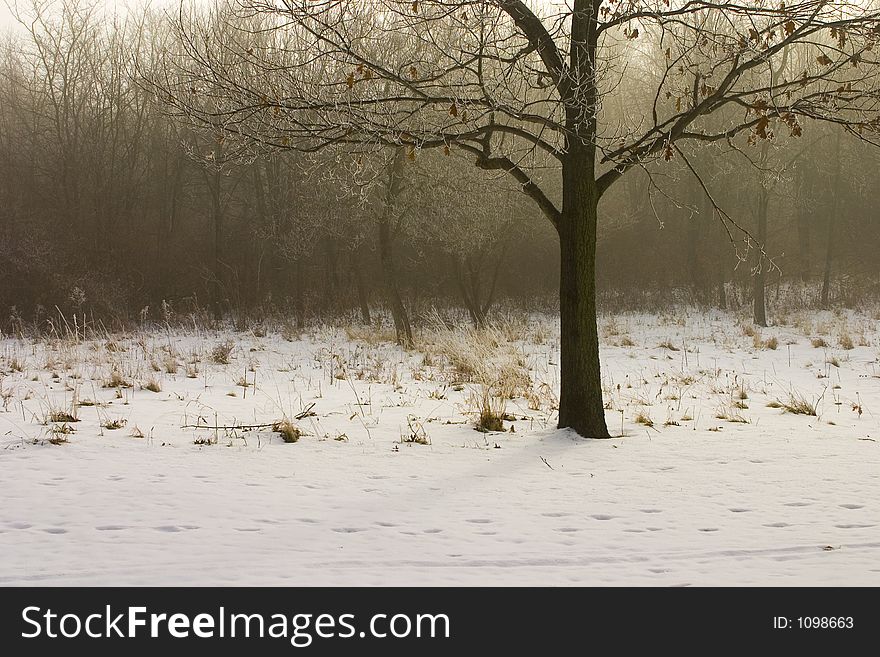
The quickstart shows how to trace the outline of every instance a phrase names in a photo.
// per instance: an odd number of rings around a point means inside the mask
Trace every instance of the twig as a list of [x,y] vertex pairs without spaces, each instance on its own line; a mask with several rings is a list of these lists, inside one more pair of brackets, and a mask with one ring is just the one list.
[[317,415],[311,410],[315,407],[315,402],[314,401],[298,414],[293,417],[296,419],[301,420],[307,417],[313,416]]
[[266,428],[270,428],[276,425],[278,423],[272,423],[245,425],[220,425],[210,426],[206,424],[184,425],[180,428],[196,428],[200,429],[227,430],[244,430],[242,431]]

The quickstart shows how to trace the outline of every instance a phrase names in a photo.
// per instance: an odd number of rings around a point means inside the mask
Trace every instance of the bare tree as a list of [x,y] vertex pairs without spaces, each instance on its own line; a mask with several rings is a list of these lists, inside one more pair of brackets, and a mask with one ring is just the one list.
[[[689,140],[705,144],[748,135],[750,140],[769,139],[774,127],[798,135],[806,119],[833,122],[868,140],[876,133],[877,73],[873,51],[878,35],[878,10],[866,3],[821,0],[769,1],[578,0],[539,3],[520,0],[360,0],[237,0],[202,21],[180,21],[181,51],[170,57],[171,73],[151,79],[181,113],[211,128],[217,126],[262,147],[313,150],[336,146],[355,151],[379,147],[456,149],[472,156],[477,166],[510,174],[556,228],[560,242],[561,376],[559,424],[586,436],[607,437],[598,350],[595,283],[596,241],[600,199],[627,171],[684,155],[680,145]],[[649,101],[622,105],[628,110],[608,121],[603,107],[630,87],[622,83],[637,73],[652,87]],[[644,53],[659,47],[664,63],[645,72],[653,59]],[[734,219],[716,208],[718,217],[735,231]]]

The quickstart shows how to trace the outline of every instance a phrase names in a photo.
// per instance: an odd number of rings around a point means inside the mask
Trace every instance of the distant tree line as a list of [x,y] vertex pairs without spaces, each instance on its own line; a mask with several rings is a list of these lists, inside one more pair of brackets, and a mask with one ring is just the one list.
[[[180,33],[165,14],[146,11],[117,15],[89,0],[65,0],[31,5],[20,14],[21,25],[6,37],[0,57],[0,325],[39,321],[60,312],[100,318],[108,324],[200,312],[246,324],[274,312],[298,321],[345,316],[368,323],[387,311],[403,344],[412,341],[412,322],[435,303],[456,306],[477,326],[505,306],[557,308],[559,253],[558,236],[514,180],[497,171],[473,172],[472,154],[457,148],[422,150],[402,144],[373,153],[341,157],[337,151],[255,150],[185,119],[148,79],[180,48]],[[600,307],[652,307],[673,300],[718,307],[752,304],[758,323],[769,321],[762,311],[788,283],[804,284],[804,302],[811,305],[853,304],[877,294],[880,277],[880,155],[874,146],[828,123],[812,125],[802,136],[797,125],[763,139],[730,138],[700,149],[682,144],[682,151],[635,169],[601,199],[596,275]],[[633,81],[627,102],[649,104],[652,89]],[[618,107],[611,101],[602,109],[610,123]]]

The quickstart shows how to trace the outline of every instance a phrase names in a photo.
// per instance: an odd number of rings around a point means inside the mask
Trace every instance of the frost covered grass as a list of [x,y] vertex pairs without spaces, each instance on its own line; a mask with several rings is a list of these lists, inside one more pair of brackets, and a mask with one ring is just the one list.
[[[736,314],[689,311],[666,315],[618,314],[600,318],[606,418],[613,439],[593,442],[554,429],[558,410],[558,330],[555,319],[543,316],[504,321],[479,330],[447,325],[436,316],[419,332],[415,351],[398,349],[389,330],[358,327],[249,332],[177,330],[39,340],[5,338],[0,344],[0,478],[5,490],[0,516],[0,583],[178,583],[378,583],[553,584],[880,583],[877,448],[880,405],[880,337],[873,314],[847,312],[791,313],[775,326],[760,329]],[[291,543],[298,546],[295,560],[278,549]]]

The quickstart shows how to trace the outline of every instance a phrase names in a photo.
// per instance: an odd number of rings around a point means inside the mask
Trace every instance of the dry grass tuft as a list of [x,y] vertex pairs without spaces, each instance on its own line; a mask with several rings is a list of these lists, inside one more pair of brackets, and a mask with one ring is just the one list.
[[60,409],[52,409],[48,415],[48,421],[52,423],[69,423],[78,422],[79,420],[74,414]]
[[407,421],[408,428],[407,432],[402,433],[400,439],[400,444],[410,444],[429,445],[431,442],[423,423],[413,416],[408,416]]
[[791,393],[787,402],[783,401],[778,402],[785,412],[810,416],[817,416],[815,404],[809,402],[806,398],[799,394]]
[[108,379],[104,381],[103,387],[108,388],[131,388],[132,384],[124,378],[122,374],[117,369],[112,370]]
[[633,422],[649,427],[653,427],[654,423],[648,414],[644,411],[639,411],[635,417]]
[[282,439],[285,443],[297,443],[303,434],[302,430],[288,420],[285,419],[273,424],[272,430],[281,435]]
[[393,329],[379,326],[373,326],[353,325],[345,327],[345,332],[348,339],[352,341],[361,342],[372,346],[376,346],[382,344],[392,344],[396,342],[397,338],[395,331]]
[[485,433],[504,431],[503,423],[505,416],[506,403],[503,397],[492,394],[491,388],[487,386],[481,386],[480,391],[472,390],[467,401],[467,412],[475,418],[475,430]]
[[215,345],[211,352],[211,359],[218,364],[229,364],[232,352],[235,348],[234,342],[230,340],[226,340]]
[[[452,383],[475,383],[492,391],[492,395],[508,399],[527,398],[533,390],[533,382],[528,365],[519,346],[505,335],[505,331],[491,326],[480,329],[467,329],[453,330],[441,325],[432,332],[426,335],[421,350],[431,355],[431,362],[443,361],[449,369],[448,376]],[[508,333],[513,333],[509,326]]]

